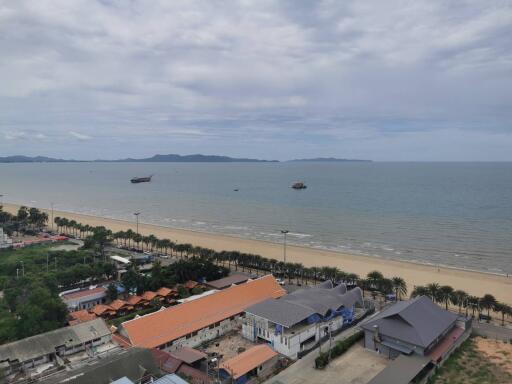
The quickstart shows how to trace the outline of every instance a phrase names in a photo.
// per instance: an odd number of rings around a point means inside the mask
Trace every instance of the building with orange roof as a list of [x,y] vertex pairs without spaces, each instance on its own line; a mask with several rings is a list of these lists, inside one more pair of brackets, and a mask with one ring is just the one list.
[[148,305],[150,304],[152,300],[157,299],[157,300],[161,299],[156,296],[158,296],[156,292],[150,291],[145,291],[142,295],[141,297],[144,304],[144,305]]
[[134,346],[163,349],[173,351],[184,346],[194,347],[202,343],[213,339],[233,329],[241,323],[241,319],[246,308],[269,298],[278,298],[286,294],[285,290],[280,286],[272,275],[268,275],[243,284],[237,285],[204,297],[159,311],[122,323],[117,330]]
[[70,313],[69,315],[70,319],[68,323],[70,324],[68,325],[73,325],[92,320],[96,319],[97,317],[94,313],[90,313],[89,311],[84,309],[84,310],[75,311]]
[[116,316],[122,316],[131,311],[135,308],[124,300],[117,299],[110,303],[110,307],[116,311]]
[[220,364],[220,376],[224,379],[231,378],[233,383],[244,383],[254,377],[264,378],[265,377],[272,373],[278,359],[278,353],[274,351],[266,344],[261,344],[251,348],[236,356]]
[[142,308],[143,306],[143,301],[141,296],[135,295],[129,295],[126,300],[127,303],[137,310]]
[[175,299],[179,296],[176,289],[171,289],[166,287],[162,287],[156,291],[157,295],[157,297],[161,299],[162,302],[165,302],[171,304],[175,303]]
[[111,306],[103,304],[98,304],[92,308],[92,313],[99,317],[106,318],[110,318],[116,316],[116,312]]

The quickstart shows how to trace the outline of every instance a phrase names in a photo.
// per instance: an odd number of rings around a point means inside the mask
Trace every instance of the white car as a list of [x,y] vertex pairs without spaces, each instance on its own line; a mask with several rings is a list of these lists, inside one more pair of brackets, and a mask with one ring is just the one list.
[[279,278],[277,278],[276,281],[277,281],[279,285],[283,286],[285,285],[285,281],[283,279]]

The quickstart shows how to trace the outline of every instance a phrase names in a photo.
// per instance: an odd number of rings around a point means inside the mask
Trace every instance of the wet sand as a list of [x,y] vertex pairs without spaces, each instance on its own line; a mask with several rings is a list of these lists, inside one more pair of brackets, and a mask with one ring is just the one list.
[[[306,266],[335,266],[344,271],[364,276],[370,271],[378,270],[387,277],[400,276],[406,280],[410,293],[416,285],[424,285],[435,281],[441,285],[450,285],[455,289],[461,289],[472,295],[481,296],[488,293],[493,295],[500,301],[512,304],[512,277],[503,276],[443,267],[439,269],[434,266],[378,258],[304,247],[287,245],[287,261],[301,263]],[[180,243],[187,243],[220,251],[224,250],[228,251],[233,250],[261,255],[268,258],[283,260],[283,245],[263,241],[238,238],[225,235],[183,230],[140,223],[139,232],[144,235],[152,234],[160,238],[167,238]],[[130,222],[113,219],[59,211],[54,211],[54,217],[60,216],[93,226],[104,226],[114,231],[126,230],[130,228],[135,231],[135,222]],[[6,211],[15,212],[19,206],[4,203]]]

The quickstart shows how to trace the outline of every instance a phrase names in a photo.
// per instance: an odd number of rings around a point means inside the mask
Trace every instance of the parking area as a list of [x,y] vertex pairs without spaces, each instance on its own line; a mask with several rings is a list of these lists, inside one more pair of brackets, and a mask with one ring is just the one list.
[[358,343],[343,355],[333,360],[325,369],[319,370],[313,368],[314,359],[318,354],[318,352],[313,352],[292,365],[276,377],[267,381],[266,384],[305,384],[309,383],[322,384],[329,384],[333,383],[342,384],[366,384],[390,363],[388,359],[370,351],[364,349],[362,345]]
[[324,370],[312,370],[311,382],[320,383],[331,383],[335,382],[339,384],[365,384],[369,381],[389,364],[390,360],[382,356],[367,350],[360,344],[356,344],[350,350],[340,357],[333,360]]

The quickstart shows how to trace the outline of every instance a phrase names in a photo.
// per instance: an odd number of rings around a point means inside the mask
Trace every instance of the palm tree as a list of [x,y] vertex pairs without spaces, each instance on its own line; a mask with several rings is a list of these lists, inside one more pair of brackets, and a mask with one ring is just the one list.
[[467,307],[471,307],[472,309],[472,315],[474,318],[475,314],[475,310],[481,311],[480,310],[480,305],[479,307],[480,299],[476,296],[468,296],[467,299]]
[[395,293],[397,299],[401,301],[403,295],[404,297],[407,293],[407,285],[404,279],[400,277],[394,277],[390,280],[392,280],[393,289]]
[[380,281],[384,278],[383,274],[381,272],[377,271],[372,271],[367,274],[367,279],[370,284],[371,287],[375,289],[377,289]]
[[414,288],[412,292],[411,291],[411,296],[412,298],[420,296],[429,296],[430,298],[430,291],[428,287],[422,286],[414,286]]
[[508,305],[503,303],[497,302],[494,306],[494,310],[497,312],[501,313],[502,317],[501,325],[504,326],[505,324],[505,315],[509,315],[512,314],[512,307],[511,307]]
[[448,304],[451,298],[454,291],[454,289],[450,286],[446,285],[439,287],[439,293],[438,298],[439,296],[439,301],[445,303],[445,309],[448,310]]
[[487,309],[487,315],[490,316],[490,310],[493,309],[497,302],[494,296],[490,294],[485,294],[480,300],[480,305],[483,309]]
[[440,285],[437,283],[431,283],[427,285],[428,293],[428,295],[434,303],[439,301],[439,293]]
[[462,307],[466,307],[466,312],[467,310],[467,301],[468,295],[465,291],[461,290],[455,290],[452,294],[450,299],[453,304],[459,307],[459,311],[457,312],[461,313]]

